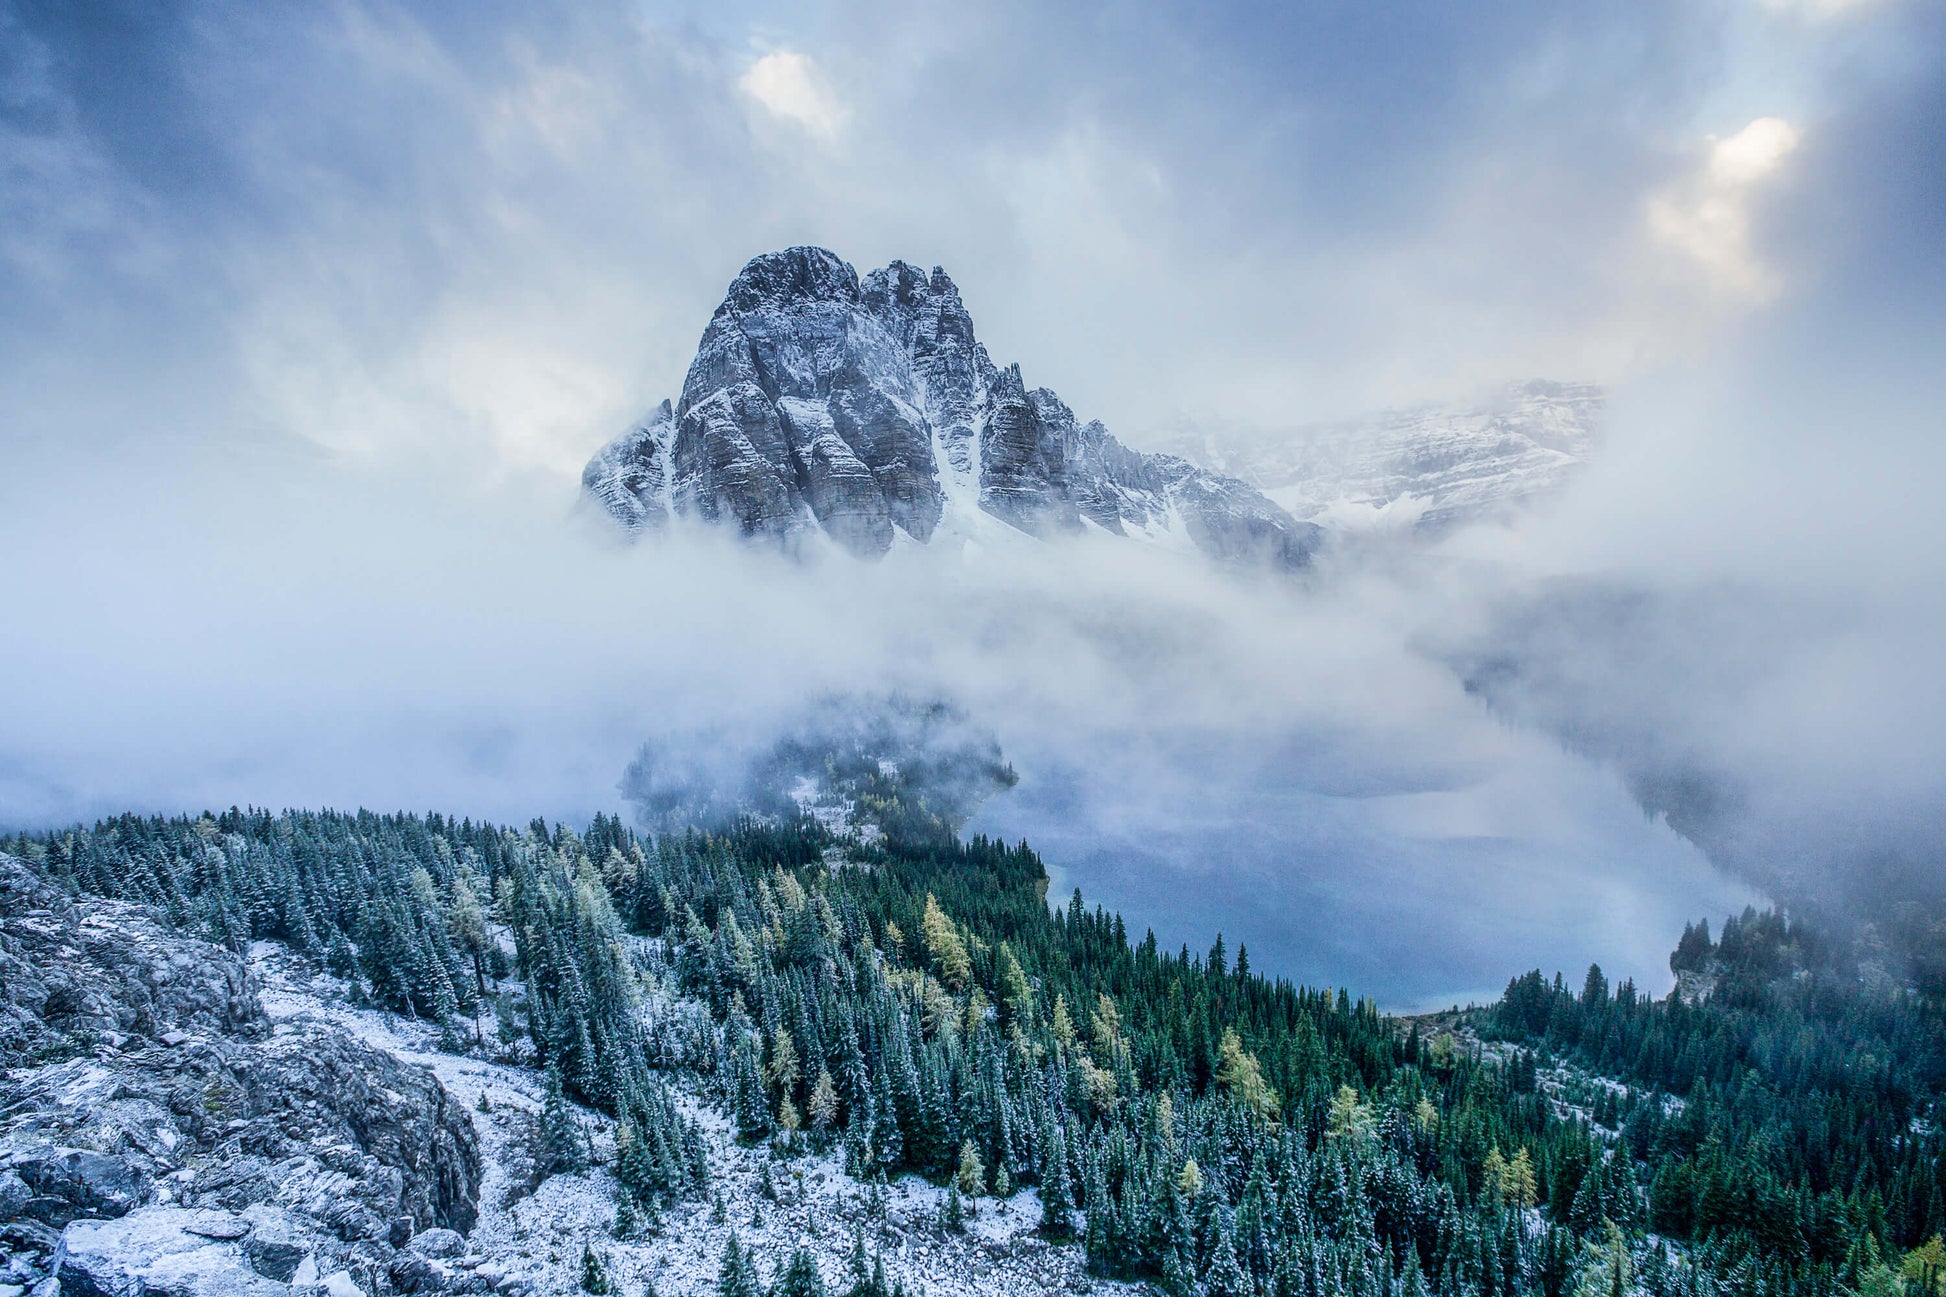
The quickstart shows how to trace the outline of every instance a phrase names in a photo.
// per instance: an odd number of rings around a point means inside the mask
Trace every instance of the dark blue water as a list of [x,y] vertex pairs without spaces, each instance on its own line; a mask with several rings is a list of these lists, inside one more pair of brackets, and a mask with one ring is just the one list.
[[1246,944],[1253,970],[1375,997],[1387,1010],[1418,1011],[1495,998],[1511,977],[1533,966],[1578,977],[1592,961],[1658,995],[1671,983],[1666,960],[1686,920],[1739,910],[1753,895],[1718,872],[1663,824],[1644,816],[1609,773],[1543,744],[1520,749],[1495,769],[1463,773],[1388,770],[1299,747],[1135,739],[1121,754],[1080,764],[1045,752],[1017,751],[1021,785],[982,808],[969,829],[1033,844],[1050,868],[1053,898],[1064,903],[1071,889],[1123,915],[1135,940],[1149,928],[1167,948],[1206,952],[1220,930],[1232,955]]

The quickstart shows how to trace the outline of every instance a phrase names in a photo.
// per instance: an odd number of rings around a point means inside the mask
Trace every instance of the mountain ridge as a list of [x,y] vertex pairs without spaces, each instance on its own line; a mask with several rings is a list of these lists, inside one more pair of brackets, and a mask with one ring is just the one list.
[[756,257],[736,276],[710,320],[676,401],[665,401],[596,453],[583,472],[583,492],[633,535],[682,516],[736,526],[742,534],[794,548],[819,533],[861,557],[884,555],[901,537],[928,544],[944,522],[963,531],[987,518],[1043,539],[1092,529],[1188,545],[1215,558],[1299,569],[1307,564],[1321,534],[1246,484],[1175,456],[1132,451],[1094,420],[1083,423],[1051,388],[1028,388],[1017,364],[999,367],[987,355],[951,277],[898,260],[863,277],[829,250],[800,246]]
[[1347,419],[1307,424],[1272,434],[1191,426],[1158,442],[1158,449],[1194,457],[1255,487],[1294,516],[1339,531],[1402,528],[1432,536],[1478,522],[1506,521],[1560,492],[1599,448],[1607,390],[1595,383],[1534,379],[1504,385],[1474,398],[1385,409]]

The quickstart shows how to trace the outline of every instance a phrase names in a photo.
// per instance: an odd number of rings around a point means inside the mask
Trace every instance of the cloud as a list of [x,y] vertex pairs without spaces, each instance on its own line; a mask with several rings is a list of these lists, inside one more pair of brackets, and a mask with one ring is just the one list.
[[1762,116],[1727,138],[1711,140],[1699,172],[1650,198],[1647,209],[1649,227],[1658,240],[1695,262],[1716,292],[1757,301],[1775,294],[1780,286],[1776,272],[1760,262],[1751,243],[1751,209],[1758,187],[1776,171],[1799,145],[1799,130],[1780,118]]
[[827,141],[836,140],[850,114],[834,94],[814,60],[799,51],[777,50],[757,58],[738,80],[738,87],[771,114]]
[[[1,112],[24,159],[0,179],[6,234],[36,271],[4,286],[0,346],[67,357],[193,339],[201,378],[327,445],[391,460],[466,462],[474,472],[569,475],[577,422],[615,429],[677,384],[721,288],[749,255],[815,241],[861,264],[943,263],[964,286],[995,353],[1135,439],[1182,413],[1276,422],[1452,393],[1536,373],[1600,376],[1626,368],[1691,305],[1641,291],[1639,211],[1684,165],[1664,141],[1735,71],[1708,10],[1670,0],[1636,6],[1510,6],[1464,23],[1418,0],[1389,15],[1357,8],[1154,7],[1136,17],[1093,4],[905,8],[850,2],[756,28],[716,15],[616,4],[490,8],[462,24],[437,7],[348,4],[298,14],[218,7],[193,18],[164,6],[142,25],[19,0],[7,5],[19,54]],[[490,408],[457,413],[453,396],[488,405],[481,372],[513,392]]]
[[[1937,418],[1942,223],[1938,6],[1860,5],[1841,26],[1769,20],[1757,55],[1732,11],[1675,0],[1567,6],[1520,2],[1465,16],[1434,0],[1362,6],[826,5],[755,30],[734,17],[637,4],[146,8],[140,12],[0,1],[0,543],[6,554],[0,684],[0,819],[241,801],[433,806],[518,819],[611,807],[620,767],[657,728],[732,722],[825,688],[944,687],[1000,732],[1025,777],[989,825],[1054,845],[1071,878],[1202,940],[1217,922],[1307,976],[1337,970],[1396,1001],[1493,988],[1514,962],[1607,963],[1651,982],[1680,920],[1745,898],[1628,793],[1646,771],[1702,769],[1805,843],[1838,842],[1858,808],[1924,847],[1914,809],[1939,805],[1937,716],[1921,670],[1938,638]],[[1547,531],[1458,545],[1424,570],[1336,569],[1308,592],[1255,588],[1126,548],[789,568],[703,536],[623,552],[571,524],[572,472],[591,448],[676,387],[723,287],[753,252],[809,241],[868,266],[901,257],[951,269],[991,350],[1131,439],[1181,413],[1278,426],[1532,374],[1626,375],[1607,456]],[[1541,632],[1573,670],[1503,726],[1425,646],[1499,632],[1557,578],[1642,593],[1638,635],[1602,655]],[[1573,727],[1606,727],[1596,763],[1559,750]]]
[[1761,0],[1762,7],[1775,12],[1806,17],[1816,20],[1828,20],[1855,15],[1881,1],[1879,0]]
[[1040,845],[1061,876],[1171,941],[1245,940],[1262,968],[1350,983],[1403,1007],[1490,994],[1533,959],[1603,965],[1657,985],[1670,935],[1703,899],[1712,911],[1745,899],[1670,832],[1636,812],[1618,778],[1494,720],[1410,640],[1440,596],[1426,583],[1336,582],[1311,593],[1114,538],[979,548],[909,547],[873,564],[826,552],[800,564],[714,531],[682,529],[632,547],[523,486],[455,493],[446,482],[359,469],[344,459],[265,448],[183,463],[148,454],[70,474],[65,494],[7,488],[0,500],[0,546],[26,560],[8,582],[13,606],[35,610],[0,637],[0,677],[33,685],[0,692],[0,822],[46,824],[130,809],[168,811],[251,803],[426,808],[514,822],[626,809],[617,782],[643,742],[704,731],[743,751],[823,693],[945,696],[997,735],[1023,782],[990,803],[974,827]]
[[1851,75],[1873,69],[1870,87],[1795,139],[1779,125],[1723,140],[1714,152],[1731,183],[1755,175],[1744,211],[1752,247],[1779,269],[1776,295],[1701,346],[1675,356],[1615,394],[1605,451],[1546,525],[1498,549],[1500,591],[1466,630],[1452,626],[1466,670],[1502,711],[1614,764],[1641,796],[1723,863],[1791,900],[1846,907],[1881,919],[1902,901],[1946,899],[1946,844],[1937,809],[1946,803],[1946,697],[1931,666],[1946,635],[1946,515],[1937,507],[1946,454],[1937,432],[1946,379],[1932,358],[1946,347],[1946,276],[1936,252],[1946,228],[1946,162],[1931,142],[1946,96],[1941,11],[1916,7],[1884,14],[1883,44],[1861,47]]

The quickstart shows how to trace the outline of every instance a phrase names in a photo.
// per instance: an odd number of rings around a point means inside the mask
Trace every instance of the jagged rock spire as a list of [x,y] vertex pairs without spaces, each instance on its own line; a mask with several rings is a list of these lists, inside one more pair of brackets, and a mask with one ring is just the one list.
[[795,247],[757,257],[742,268],[711,319],[675,404],[666,402],[597,453],[583,474],[585,492],[632,533],[685,515],[735,526],[745,535],[789,545],[819,531],[858,555],[882,555],[900,533],[924,544],[950,512],[979,512],[1035,536],[1094,526],[1116,533],[1158,536],[1177,530],[1212,556],[1300,566],[1318,535],[1251,488],[1172,456],[1140,454],[1123,446],[1098,422],[1081,423],[1052,390],[1027,388],[1017,365],[998,369],[980,344],[957,288],[945,272],[896,261],[863,277],[825,248]]

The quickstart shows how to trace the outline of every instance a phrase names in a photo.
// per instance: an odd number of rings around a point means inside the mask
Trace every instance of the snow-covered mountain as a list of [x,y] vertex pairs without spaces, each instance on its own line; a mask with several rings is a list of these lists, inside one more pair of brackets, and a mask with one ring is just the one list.
[[1484,401],[1430,405],[1385,411],[1348,421],[1317,424],[1277,433],[1186,429],[1164,442],[1163,449],[1198,460],[1250,484],[1297,517],[1336,530],[1407,527],[1434,533],[1476,521],[1504,519],[1558,491],[1597,448],[1605,391],[1595,384],[1537,380],[1505,387]]
[[677,402],[663,404],[596,454],[583,473],[584,492],[633,533],[683,515],[734,525],[746,535],[791,544],[820,531],[853,553],[878,556],[903,538],[917,543],[1000,528],[1042,537],[1091,528],[1195,548],[1218,558],[1302,566],[1320,534],[1248,485],[1173,455],[1136,453],[1094,421],[1082,423],[1051,389],[1026,389],[1018,365],[996,368],[978,339],[956,287],[941,268],[928,275],[900,260],[863,278],[829,250],[798,247],[757,257],[736,277],[706,330]]

